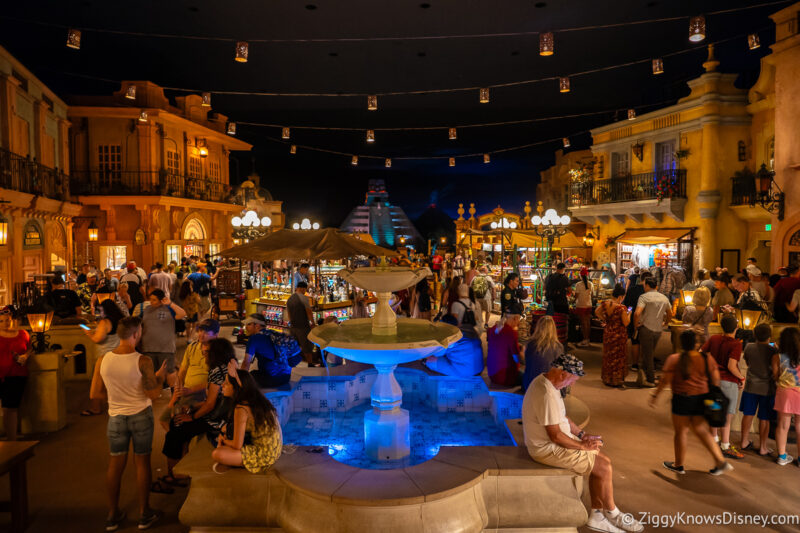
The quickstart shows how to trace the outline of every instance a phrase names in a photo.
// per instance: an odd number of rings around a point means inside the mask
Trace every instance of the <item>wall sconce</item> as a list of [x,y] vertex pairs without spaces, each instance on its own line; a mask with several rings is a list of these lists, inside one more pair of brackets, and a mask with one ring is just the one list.
[[142,109],[139,114],[138,121],[141,123],[147,123],[149,119],[148,117],[148,113],[146,110]]
[[785,198],[785,194],[780,188],[774,180],[774,172],[767,169],[765,164],[762,165],[756,176],[756,180],[758,188],[758,200],[761,206],[770,213],[776,214],[779,221],[784,220]]
[[98,239],[98,232],[99,230],[95,224],[93,220],[89,225],[88,230],[88,240],[91,242],[96,242]]
[[637,143],[633,145],[632,146],[632,150],[633,154],[640,162],[643,161],[643,149],[644,145],[641,141],[637,141]]
[[593,246],[595,242],[596,238],[593,233],[590,231],[584,236],[583,241],[584,239],[584,244],[588,247],[593,247]]
[[207,157],[209,152],[208,151],[207,143],[205,139],[197,139],[196,142],[199,151],[199,155],[203,158]]

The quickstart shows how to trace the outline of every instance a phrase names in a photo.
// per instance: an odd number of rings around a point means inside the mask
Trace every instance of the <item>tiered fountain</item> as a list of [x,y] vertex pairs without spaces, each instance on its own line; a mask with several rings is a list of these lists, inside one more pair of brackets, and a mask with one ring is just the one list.
[[388,303],[392,292],[407,288],[430,276],[430,271],[427,267],[415,269],[385,266],[354,269],[344,269],[337,274],[354,286],[375,292],[378,300],[373,319],[351,319],[341,324],[331,323],[314,328],[309,335],[310,340],[328,352],[349,360],[374,365],[378,373],[371,392],[371,404],[373,408],[364,415],[365,452],[371,459],[380,461],[402,459],[410,454],[409,425],[409,412],[402,408],[402,390],[394,375],[394,370],[398,364],[419,360],[442,350],[461,337],[460,331],[452,325],[420,319],[398,318]]

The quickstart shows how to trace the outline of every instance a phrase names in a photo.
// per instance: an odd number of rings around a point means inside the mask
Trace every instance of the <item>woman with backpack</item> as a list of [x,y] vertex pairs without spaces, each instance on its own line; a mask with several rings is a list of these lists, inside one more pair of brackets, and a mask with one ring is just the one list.
[[718,387],[720,382],[720,376],[715,359],[709,354],[704,354],[696,350],[696,336],[694,331],[690,329],[681,333],[680,340],[682,351],[669,356],[663,365],[663,375],[649,401],[650,407],[655,407],[658,396],[667,385],[672,388],[672,419],[675,433],[674,442],[675,461],[663,461],[663,466],[669,470],[678,474],[685,474],[684,459],[685,461],[688,433],[690,429],[700,440],[715,460],[715,467],[708,472],[713,475],[720,475],[734,468],[725,460],[709,429],[709,425],[704,416],[706,396],[712,385]]

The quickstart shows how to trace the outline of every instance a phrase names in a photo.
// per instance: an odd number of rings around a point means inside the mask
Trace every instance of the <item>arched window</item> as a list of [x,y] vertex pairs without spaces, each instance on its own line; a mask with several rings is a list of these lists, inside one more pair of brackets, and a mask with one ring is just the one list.
[[201,241],[205,240],[206,236],[205,230],[201,222],[196,218],[192,218],[186,225],[184,231],[183,239],[193,241]]
[[37,248],[41,248],[43,244],[42,232],[40,226],[35,221],[30,220],[25,225],[23,233],[23,245],[25,249]]

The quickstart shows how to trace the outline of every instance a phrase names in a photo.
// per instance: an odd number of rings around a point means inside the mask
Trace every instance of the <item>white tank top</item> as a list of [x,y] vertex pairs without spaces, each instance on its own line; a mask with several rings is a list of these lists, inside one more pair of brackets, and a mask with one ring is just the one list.
[[145,393],[142,383],[142,376],[139,366],[140,353],[136,352],[125,354],[119,354],[112,351],[106,353],[101,362],[100,373],[107,390],[109,407],[108,411],[110,416],[128,416],[136,414],[142,411],[152,404],[151,400]]

